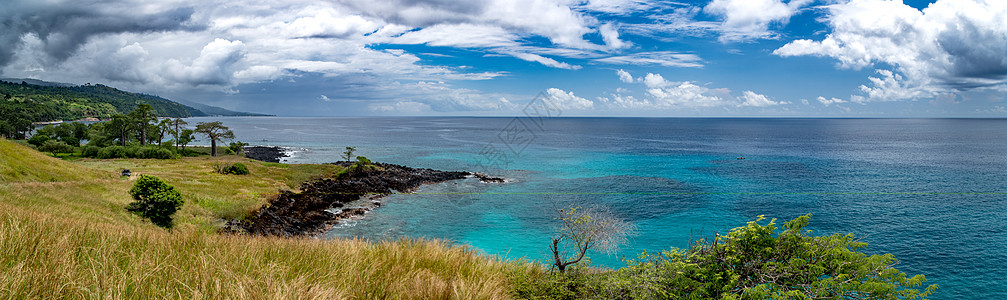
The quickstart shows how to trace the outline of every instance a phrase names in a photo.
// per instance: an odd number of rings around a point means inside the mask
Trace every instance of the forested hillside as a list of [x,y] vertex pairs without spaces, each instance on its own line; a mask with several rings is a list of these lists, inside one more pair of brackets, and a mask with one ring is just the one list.
[[74,120],[87,117],[108,118],[117,113],[128,113],[134,109],[140,104],[148,104],[153,108],[156,115],[166,117],[190,117],[207,115],[200,110],[151,95],[127,92],[103,85],[59,86],[46,86],[30,84],[23,82],[14,82],[0,81],[0,116],[11,116],[17,114],[19,118],[23,118],[33,122],[61,120]]

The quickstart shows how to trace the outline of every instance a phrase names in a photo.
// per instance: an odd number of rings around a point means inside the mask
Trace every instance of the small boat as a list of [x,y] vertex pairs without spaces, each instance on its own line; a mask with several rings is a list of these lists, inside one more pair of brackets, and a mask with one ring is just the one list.
[[743,160],[747,158],[744,157],[737,157],[737,160]]

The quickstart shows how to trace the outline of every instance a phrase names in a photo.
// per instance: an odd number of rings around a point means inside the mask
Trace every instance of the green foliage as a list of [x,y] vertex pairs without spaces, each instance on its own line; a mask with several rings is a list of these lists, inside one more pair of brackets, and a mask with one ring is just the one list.
[[108,118],[115,114],[122,114],[134,110],[140,104],[145,104],[150,106],[154,114],[162,116],[178,117],[202,116],[206,114],[196,109],[155,96],[127,92],[102,85],[86,85],[70,87],[60,86],[44,86],[0,81],[0,91],[6,99],[0,99],[0,119],[10,120],[7,116],[9,112],[23,112],[17,116],[32,122],[62,120],[77,120],[85,117]]
[[550,299],[563,300],[586,299],[599,294],[595,293],[600,285],[596,277],[582,272],[574,271],[560,273],[558,272],[514,272],[509,275],[512,293],[519,299]]
[[337,179],[345,179],[350,177],[359,175],[364,174],[375,171],[383,171],[384,169],[372,163],[370,160],[363,156],[356,156],[357,161],[352,165],[339,171],[335,175]]
[[198,122],[195,131],[208,137],[211,142],[211,156],[216,156],[216,144],[218,140],[229,139],[234,139],[234,133],[227,127],[222,125],[222,122],[218,121],[212,122]]
[[250,172],[245,164],[240,163],[236,163],[228,165],[228,164],[217,163],[213,166],[216,172],[221,174],[246,175],[250,174]]
[[47,140],[39,147],[39,151],[46,152],[50,152],[54,154],[61,153],[71,153],[74,151],[74,147],[65,143],[65,142],[54,140]]
[[357,148],[348,146],[344,148],[347,150],[343,152],[343,157],[345,161],[353,161],[355,157],[354,157],[353,153],[357,150],[355,149]]
[[244,147],[248,146],[250,144],[237,141],[233,142],[228,145],[228,150],[232,151],[231,152],[230,154],[238,154],[242,153]]
[[629,261],[627,267],[611,272],[596,275],[597,283],[580,290],[584,298],[588,296],[611,299],[892,299],[924,299],[936,290],[936,285],[924,286],[925,279],[923,275],[908,277],[893,267],[898,262],[890,255],[868,255],[860,252],[867,244],[855,239],[853,235],[810,236],[811,231],[805,230],[810,214],[785,223],[781,231],[776,227],[775,219],[764,225],[760,224],[762,217],[725,235],[719,235],[710,241],[702,240],[697,242],[688,250],[672,249],[657,255],[643,253],[637,259]]
[[91,145],[84,147],[81,156],[102,159],[125,158],[154,159],[171,159],[177,157],[176,153],[170,149],[159,147],[154,145],[140,146],[135,144],[128,146],[118,146],[118,145],[103,147],[99,147]]
[[41,147],[45,142],[50,140],[51,138],[49,135],[40,133],[36,133],[36,134],[30,137],[27,141],[28,143],[37,147]]
[[172,216],[183,204],[181,193],[172,186],[157,177],[146,175],[140,175],[131,189],[129,193],[135,201],[130,204],[126,209],[150,220],[154,224],[164,228],[172,228]]

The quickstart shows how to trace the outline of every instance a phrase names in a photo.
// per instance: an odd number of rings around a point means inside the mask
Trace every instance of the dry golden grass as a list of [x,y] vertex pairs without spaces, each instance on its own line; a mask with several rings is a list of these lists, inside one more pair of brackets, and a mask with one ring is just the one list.
[[[0,153],[6,154],[0,164],[1,170],[32,169],[5,177],[0,189],[0,298],[88,298],[133,299],[166,298],[209,299],[509,299],[507,273],[537,270],[537,266],[482,256],[470,250],[439,241],[405,241],[377,243],[355,240],[294,239],[222,235],[212,232],[222,216],[240,216],[261,205],[269,194],[280,188],[291,188],[307,178],[332,174],[336,167],[321,165],[279,165],[254,162],[235,156],[216,158],[190,158],[174,160],[80,160],[69,164],[7,141],[0,141]],[[124,167],[136,173],[158,176],[182,191],[186,204],[175,216],[175,230],[166,231],[124,210],[132,200],[127,193],[132,181],[115,175]],[[242,176],[214,174],[213,163],[245,162],[253,174]],[[18,158],[6,156],[13,152]]]

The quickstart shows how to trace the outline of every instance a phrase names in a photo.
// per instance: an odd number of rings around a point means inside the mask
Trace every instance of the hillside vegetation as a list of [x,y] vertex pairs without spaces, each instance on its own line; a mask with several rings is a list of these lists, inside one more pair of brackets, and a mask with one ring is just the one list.
[[75,120],[87,117],[108,118],[117,113],[128,113],[134,109],[140,104],[150,104],[157,116],[170,117],[190,117],[207,115],[200,110],[151,95],[127,92],[103,85],[59,86],[46,86],[12,82],[0,81],[0,97],[4,98],[0,104],[0,110],[10,110],[24,112],[30,121],[35,122],[61,120]]
[[[448,298],[491,299],[509,298],[507,273],[533,266],[484,257],[474,251],[437,241],[370,242],[354,240],[293,239],[223,235],[214,231],[223,218],[239,218],[265,203],[265,199],[280,188],[289,189],[310,178],[330,175],[339,170],[334,165],[286,165],[256,162],[235,156],[155,160],[134,159],[61,161],[1,138],[2,168],[36,170],[25,174],[3,172],[0,190],[0,266],[0,298],[154,298],[271,299],[281,298],[370,299],[441,299]],[[175,230],[164,230],[127,211],[131,180],[116,175],[122,169],[162,178],[182,191],[185,203],[175,217]],[[248,166],[252,174],[239,176],[215,173],[213,164],[240,162]]]

